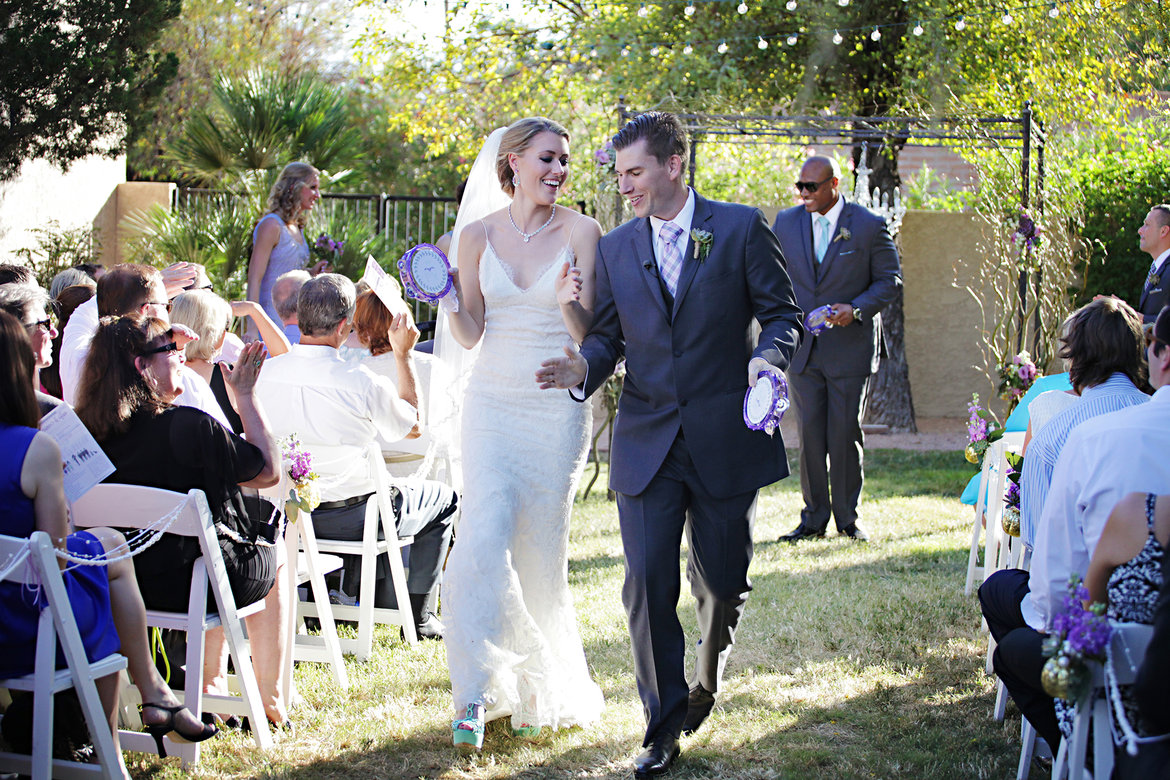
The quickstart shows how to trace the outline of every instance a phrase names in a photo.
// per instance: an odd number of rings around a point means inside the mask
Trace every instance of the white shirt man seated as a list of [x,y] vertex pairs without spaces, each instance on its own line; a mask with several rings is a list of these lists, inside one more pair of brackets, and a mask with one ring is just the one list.
[[[343,361],[338,350],[349,334],[355,305],[355,285],[338,274],[322,274],[304,283],[299,294],[297,308],[302,340],[290,353],[268,360],[255,389],[269,413],[274,434],[282,437],[295,434],[311,454],[323,503],[313,512],[314,529],[321,538],[361,540],[365,521],[365,503],[376,487],[365,455],[371,441],[400,439],[418,432],[418,397],[411,349],[419,333],[406,315],[393,324],[391,334],[399,360],[398,385],[359,364]],[[407,585],[420,637],[439,638],[443,629],[431,613],[438,594],[440,575],[450,542],[452,517],[458,504],[454,489],[441,483],[427,480],[393,481],[396,528],[400,536],[413,536]],[[395,607],[386,559],[379,560],[375,607]],[[360,579],[360,559],[352,555],[345,565],[345,591],[356,596]]]
[[280,323],[286,336],[291,344],[299,343],[301,332],[299,328],[297,312],[297,304],[300,290],[304,283],[312,277],[306,270],[295,270],[284,274],[277,278],[273,284],[272,297],[274,307],[280,319]]

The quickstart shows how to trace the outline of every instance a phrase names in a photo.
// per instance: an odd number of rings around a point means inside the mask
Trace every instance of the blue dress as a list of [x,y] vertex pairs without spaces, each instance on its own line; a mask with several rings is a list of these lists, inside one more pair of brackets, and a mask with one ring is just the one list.
[[259,227],[267,220],[276,220],[280,226],[280,238],[272,250],[267,267],[261,280],[257,300],[273,322],[279,324],[281,320],[277,314],[272,299],[272,288],[277,278],[290,271],[305,269],[309,262],[311,253],[303,236],[298,239],[279,215],[270,212],[259,221],[253,231],[253,243],[255,243]]
[[[65,587],[89,661],[96,661],[118,651],[120,642],[113,623],[109,595],[108,575],[105,566],[80,566],[71,564],[64,574]],[[0,678],[29,674],[34,668],[37,629],[40,612],[46,602],[40,592],[16,582],[0,582]],[[20,475],[28,449],[37,431],[31,428],[0,424],[0,534],[17,537],[29,537],[35,529],[34,503],[21,490]],[[102,544],[91,534],[82,530],[68,536],[66,545],[68,550],[81,556],[95,557],[103,553]],[[57,662],[59,667],[66,665],[59,647]]]

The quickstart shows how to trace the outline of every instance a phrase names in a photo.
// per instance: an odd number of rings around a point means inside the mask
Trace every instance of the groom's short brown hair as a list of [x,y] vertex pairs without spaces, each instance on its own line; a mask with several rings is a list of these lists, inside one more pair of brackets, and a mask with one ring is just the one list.
[[659,163],[664,165],[672,155],[678,155],[682,161],[682,171],[686,170],[689,146],[687,132],[678,117],[672,113],[659,111],[651,111],[639,115],[627,122],[612,139],[615,150],[621,150],[644,138],[647,149]]

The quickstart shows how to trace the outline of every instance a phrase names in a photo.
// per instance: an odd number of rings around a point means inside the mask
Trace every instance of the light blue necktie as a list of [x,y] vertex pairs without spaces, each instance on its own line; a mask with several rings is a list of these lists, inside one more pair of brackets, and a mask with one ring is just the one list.
[[815,248],[818,264],[822,262],[827,251],[829,243],[829,235],[830,221],[826,216],[817,215],[819,239]]
[[678,240],[683,234],[682,228],[670,221],[665,221],[660,229],[661,255],[659,259],[660,273],[671,295],[676,295],[683,262],[682,255],[682,250],[678,245]]

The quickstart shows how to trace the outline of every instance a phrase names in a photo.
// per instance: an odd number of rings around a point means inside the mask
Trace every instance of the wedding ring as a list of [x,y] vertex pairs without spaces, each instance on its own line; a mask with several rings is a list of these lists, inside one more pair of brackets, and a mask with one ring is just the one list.
[[255,367],[259,368],[260,367],[262,363],[262,359],[256,358],[253,363]]

